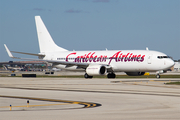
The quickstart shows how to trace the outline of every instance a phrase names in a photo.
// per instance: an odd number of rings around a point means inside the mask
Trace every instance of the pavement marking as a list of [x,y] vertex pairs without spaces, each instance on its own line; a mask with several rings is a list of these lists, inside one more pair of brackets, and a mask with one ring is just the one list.
[[[46,106],[53,106],[60,105],[64,105],[73,104],[71,103],[65,103],[63,104],[49,104],[35,105],[28,105],[16,106],[12,106],[13,108],[16,107],[33,107]],[[9,108],[9,106],[0,106],[0,108]]]
[[[45,106],[61,105],[74,104],[84,105],[85,106],[81,108],[88,108],[101,106],[102,105],[98,103],[84,102],[76,101],[62,100],[52,99],[40,98],[26,97],[14,96],[10,96],[0,95],[0,97],[11,98],[17,98],[21,99],[36,100],[42,101],[57,102],[64,102],[60,104],[51,104],[37,105],[30,105],[16,106],[11,106],[14,107],[25,107],[29,106],[30,107]],[[1,107],[0,108],[6,108],[10,106],[3,106]]]

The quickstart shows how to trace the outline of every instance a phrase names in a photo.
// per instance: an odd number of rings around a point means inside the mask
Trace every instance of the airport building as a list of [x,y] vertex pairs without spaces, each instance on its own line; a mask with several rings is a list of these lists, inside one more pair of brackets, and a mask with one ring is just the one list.
[[47,62],[41,61],[11,61],[7,62],[0,62],[0,67],[1,65],[4,69],[12,71],[18,70],[21,71],[34,71],[39,70],[37,71],[44,69],[48,69],[49,65]]
[[174,69],[174,71],[180,71],[180,62],[175,62]]

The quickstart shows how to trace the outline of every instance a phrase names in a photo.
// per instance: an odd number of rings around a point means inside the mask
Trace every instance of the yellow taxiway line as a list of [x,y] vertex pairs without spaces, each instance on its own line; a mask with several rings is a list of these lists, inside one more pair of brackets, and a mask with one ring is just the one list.
[[[32,107],[43,106],[47,106],[62,105],[75,104],[84,105],[83,109],[84,108],[96,107],[101,106],[101,104],[88,102],[73,101],[65,100],[50,99],[43,98],[39,98],[27,97],[14,96],[10,96],[0,95],[0,97],[13,98],[25,99],[32,100],[46,101],[53,102],[62,102],[64,103],[56,104],[49,104],[35,105],[30,105],[16,106],[11,106],[14,107]],[[9,106],[0,106],[0,108],[9,108]]]
[[[72,103],[65,103],[63,104],[49,104],[35,105],[30,105],[16,106],[12,106],[13,108],[16,107],[33,107],[46,106],[50,106],[63,105],[67,105]],[[9,106],[1,106],[0,108],[9,108]]]

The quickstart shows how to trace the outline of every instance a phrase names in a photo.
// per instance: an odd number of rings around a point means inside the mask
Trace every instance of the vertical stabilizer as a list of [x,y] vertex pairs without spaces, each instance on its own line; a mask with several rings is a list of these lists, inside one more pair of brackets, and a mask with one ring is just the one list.
[[38,39],[39,43],[40,53],[43,53],[57,51],[67,51],[67,50],[56,45],[53,40],[47,29],[42,20],[40,16],[35,16],[35,19],[37,31]]

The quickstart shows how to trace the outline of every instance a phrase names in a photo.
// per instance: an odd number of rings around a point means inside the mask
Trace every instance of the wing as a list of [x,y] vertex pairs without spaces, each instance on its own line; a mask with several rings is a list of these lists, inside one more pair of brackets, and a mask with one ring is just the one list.
[[44,57],[45,57],[45,55],[39,54],[28,53],[22,52],[10,51],[6,45],[4,44],[6,50],[9,56],[10,57],[14,59],[21,59],[26,60],[41,61],[46,61],[44,62],[52,63],[56,65],[60,64],[65,65],[67,66],[65,67],[77,66],[77,68],[81,68],[85,69],[90,65],[87,63],[83,63],[69,62],[56,60],[52,60],[38,59],[26,58],[14,57],[11,52],[16,53],[24,54],[29,55],[37,56],[41,58]]

